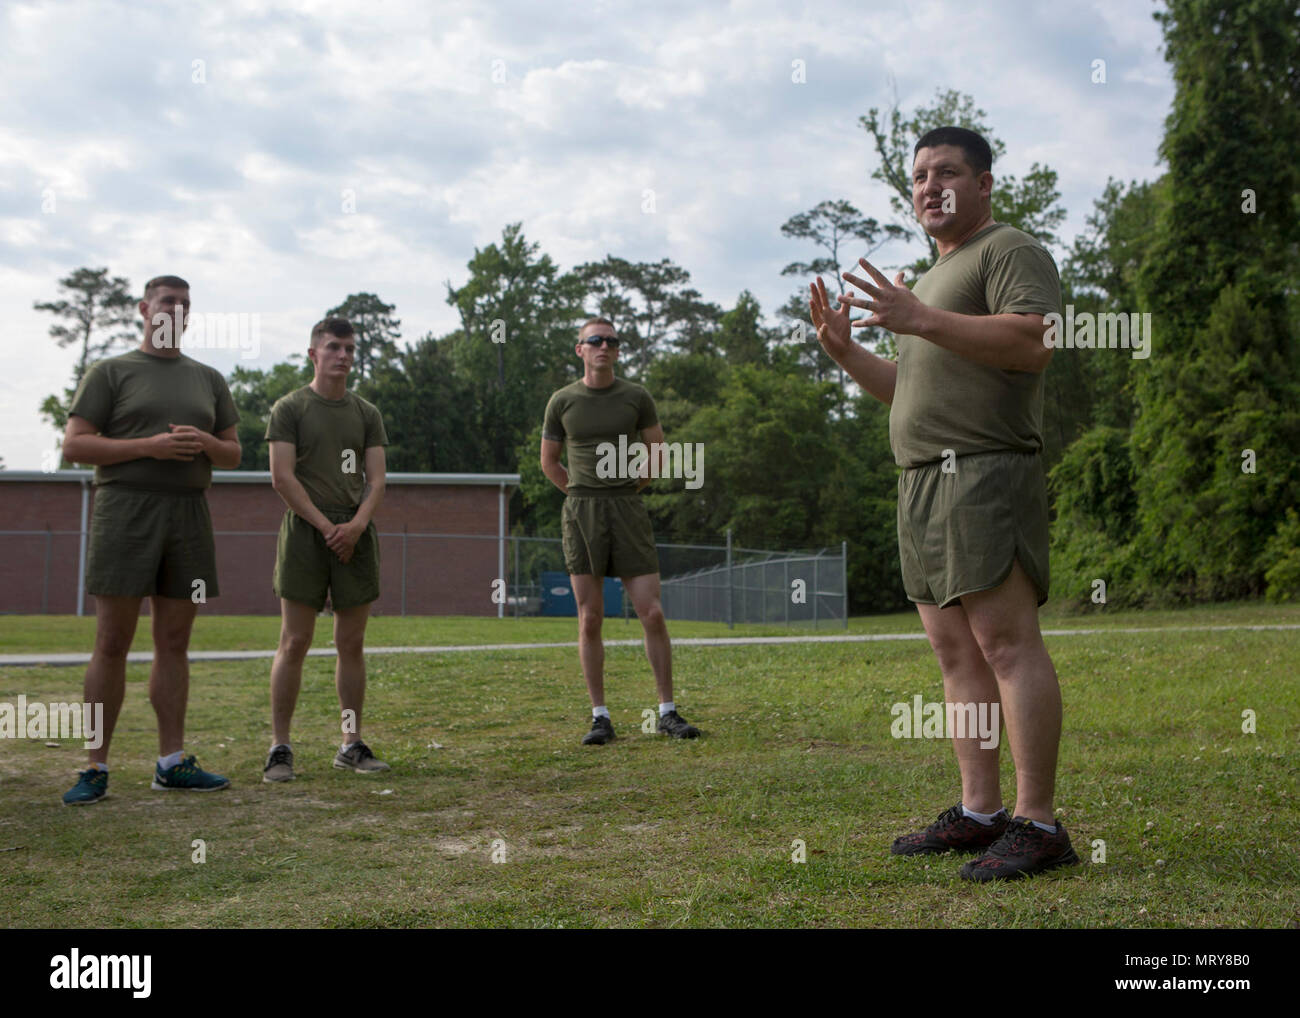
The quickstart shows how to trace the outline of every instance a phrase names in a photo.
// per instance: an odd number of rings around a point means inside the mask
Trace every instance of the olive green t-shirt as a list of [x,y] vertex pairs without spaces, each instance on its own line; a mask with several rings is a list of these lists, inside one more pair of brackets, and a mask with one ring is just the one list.
[[268,441],[291,443],[296,449],[295,476],[303,485],[314,505],[322,509],[354,509],[363,501],[365,449],[388,444],[382,417],[375,406],[350,391],[340,400],[326,399],[307,385],[281,398],[272,407],[265,436]]
[[[624,468],[632,458],[632,445],[641,441],[640,432],[659,423],[655,405],[648,391],[638,384],[616,377],[612,385],[604,388],[590,388],[580,379],[553,393],[546,407],[542,435],[545,439],[564,442],[566,447],[569,492],[576,496],[620,495],[637,491],[637,478],[619,475],[628,473]],[[619,459],[619,436],[626,436],[624,447],[629,450],[626,459]],[[598,463],[603,458],[617,469],[598,471]],[[611,448],[600,450],[601,443],[610,443]],[[602,472],[616,475],[602,477]]]
[[[187,356],[161,357],[138,350],[93,363],[81,382],[69,412],[88,421],[105,437],[116,439],[146,438],[168,431],[171,424],[189,425],[215,435],[238,423],[239,416],[225,380],[218,371]],[[203,453],[188,461],[141,458],[95,468],[96,486],[119,485],[165,492],[204,490],[211,485],[212,463]]]
[[[896,385],[889,418],[891,445],[898,465],[905,468],[940,461],[948,448],[957,456],[996,451],[1040,452],[1043,446],[1041,434],[1043,374],[1002,369],[975,362],[916,336],[899,335]],[[1054,259],[1035,238],[1008,225],[996,222],[941,258],[913,287],[913,293],[926,305],[965,315],[1061,312],[1060,282]]]

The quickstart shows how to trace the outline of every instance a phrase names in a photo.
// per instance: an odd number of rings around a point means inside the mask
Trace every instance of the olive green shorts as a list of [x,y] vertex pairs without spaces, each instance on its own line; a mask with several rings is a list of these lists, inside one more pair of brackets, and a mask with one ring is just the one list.
[[628,577],[659,573],[659,563],[650,519],[640,496],[635,494],[597,497],[568,495],[562,509],[563,546],[566,568],[573,575]]
[[905,469],[899,477],[898,522],[899,549],[905,593],[914,602],[949,607],[964,595],[995,588],[1008,577],[1017,558],[1037,590],[1039,606],[1047,600],[1049,588],[1049,547],[1047,491],[1040,454],[1008,453],[974,454],[952,460],[953,472],[944,472],[942,462]]
[[[372,602],[379,597],[379,544],[375,527],[372,521],[356,543],[352,557],[346,565],[325,543],[325,536],[311,524],[289,510],[283,518],[277,541],[277,555],[273,579],[273,590],[277,597],[309,605],[320,611],[328,598],[334,610],[344,609]],[[319,508],[332,523],[345,523],[355,515],[355,509]]]
[[165,493],[111,484],[97,487],[90,526],[86,575],[86,591],[93,595],[137,597],[155,596],[202,601],[219,594],[212,523],[204,492]]

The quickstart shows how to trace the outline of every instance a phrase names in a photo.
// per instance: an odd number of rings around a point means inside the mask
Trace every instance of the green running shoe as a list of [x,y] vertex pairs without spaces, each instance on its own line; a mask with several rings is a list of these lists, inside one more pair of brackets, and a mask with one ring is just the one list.
[[79,772],[79,779],[75,786],[63,795],[62,800],[65,805],[83,805],[92,804],[107,797],[108,771],[92,768],[85,771]]
[[151,788],[155,790],[174,790],[213,791],[229,787],[229,779],[223,776],[206,772],[196,766],[196,757],[192,755],[185,758],[179,763],[164,771],[157,764]]

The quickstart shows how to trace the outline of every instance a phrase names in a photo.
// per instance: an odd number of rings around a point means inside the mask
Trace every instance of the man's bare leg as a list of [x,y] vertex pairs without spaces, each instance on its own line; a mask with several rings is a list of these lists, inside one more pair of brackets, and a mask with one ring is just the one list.
[[275,745],[288,745],[292,718],[301,686],[303,662],[312,643],[317,611],[310,605],[281,598],[282,625],[279,642],[271,671],[271,695],[273,738]]
[[570,579],[577,603],[579,622],[579,650],[581,667],[592,706],[599,707],[605,705],[603,676],[604,652],[602,628],[603,624],[603,577],[597,577],[591,574],[577,575],[571,574]]
[[[917,604],[930,643],[937,657],[943,677],[945,701],[955,704],[1000,703],[998,683],[971,630],[966,614],[960,604],[941,609],[935,605]],[[953,732],[953,745],[961,776],[963,805],[972,812],[994,814],[1002,807],[999,776],[999,745],[981,749],[978,733],[969,733],[961,739]]]
[[197,604],[190,599],[155,596],[151,598],[151,618],[154,647],[154,658],[150,673],[149,696],[158,720],[159,756],[167,756],[181,751],[184,746],[184,729],[189,686],[188,649],[193,624],[197,613]]
[[334,610],[334,635],[337,654],[336,675],[336,688],[345,721],[343,742],[348,745],[361,740],[361,720],[365,694],[366,674],[364,655],[364,638],[370,610],[369,604]]
[[645,651],[653,672],[660,703],[672,702],[673,698],[671,642],[661,606],[660,574],[654,573],[622,578],[625,589],[632,602],[643,627]]
[[1014,815],[1050,825],[1055,824],[1053,797],[1062,720],[1062,706],[1058,678],[1038,627],[1037,590],[1017,561],[1007,579],[999,587],[961,598],[972,632],[996,677],[1017,776],[1017,801]]
[[124,699],[126,660],[136,630],[142,598],[101,596],[96,594],[96,637],[91,659],[85,674],[83,689],[84,702],[91,704],[103,703],[103,743],[97,748],[89,750],[88,759],[91,764],[107,764],[110,744]]

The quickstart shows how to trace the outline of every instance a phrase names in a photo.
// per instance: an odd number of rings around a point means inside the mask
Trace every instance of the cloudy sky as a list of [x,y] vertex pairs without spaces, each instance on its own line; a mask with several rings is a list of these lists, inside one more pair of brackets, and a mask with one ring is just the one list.
[[[703,296],[726,307],[748,288],[771,314],[796,287],[779,269],[814,253],[779,234],[783,221],[823,200],[843,197],[882,221],[890,216],[885,190],[869,178],[875,156],[858,116],[897,100],[905,113],[932,101],[937,88],[970,93],[1007,149],[993,171],[1021,176],[1037,161],[1058,171],[1068,245],[1109,177],[1148,180],[1159,173],[1156,150],[1174,91],[1148,0],[1096,0],[1073,5],[935,0],[539,3],[535,0],[312,2],[4,2],[0,2],[0,285],[7,370],[0,372],[0,455],[9,469],[38,469],[57,436],[37,415],[42,397],[67,385],[76,356],[47,337],[51,316],[32,310],[33,302],[57,297],[57,280],[79,267],[108,267],[138,289],[149,276],[171,271],[190,280],[195,311],[260,314],[260,348],[255,360],[230,349],[199,354],[226,373],[237,363],[266,368],[304,346],[309,324],[351,292],[372,291],[396,306],[408,339],[457,327],[444,284],[465,281],[467,259],[514,221],[563,268],[613,254],[639,262],[669,258],[688,270]],[[920,249],[896,245],[878,253],[885,266],[910,262]],[[1106,61],[1106,83],[1092,81],[1097,59]]]

